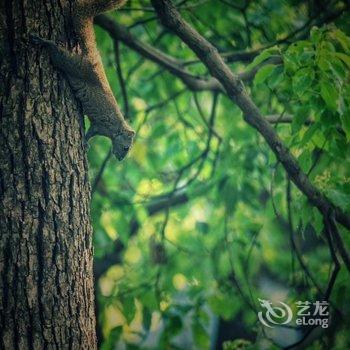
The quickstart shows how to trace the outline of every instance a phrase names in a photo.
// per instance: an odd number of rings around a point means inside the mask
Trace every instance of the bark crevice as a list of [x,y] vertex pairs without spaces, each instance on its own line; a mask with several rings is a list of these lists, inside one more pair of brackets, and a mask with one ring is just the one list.
[[[46,53],[25,40],[29,32],[39,32],[46,37],[69,37],[66,24],[69,20],[61,4],[53,1],[47,2],[42,0],[24,1],[6,0],[0,3],[0,52],[4,54],[0,59],[0,276],[0,349],[53,349],[96,349],[92,261],[92,230],[90,222],[90,188],[87,178],[87,163],[82,138],[82,112],[73,94],[63,76],[55,71]],[[70,6],[70,0],[63,5]]]

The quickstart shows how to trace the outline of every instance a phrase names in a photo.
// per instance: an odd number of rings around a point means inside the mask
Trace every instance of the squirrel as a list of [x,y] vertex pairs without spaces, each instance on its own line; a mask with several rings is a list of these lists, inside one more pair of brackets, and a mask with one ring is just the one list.
[[71,53],[67,50],[58,46],[55,42],[40,37],[36,34],[30,32],[29,37],[31,43],[44,47],[50,55],[51,61],[56,68],[64,73],[76,97],[80,102],[83,109],[83,113],[89,117],[91,125],[85,136],[86,143],[92,137],[96,135],[102,135],[111,139],[112,143],[112,151],[118,160],[123,160],[132,145],[135,133],[126,122],[109,85],[96,44],[93,26],[93,17],[100,13],[121,7],[127,1],[123,0],[80,0],[75,3],[75,9],[73,9],[74,17],[72,21],[75,31],[82,40],[82,54],[80,55]]

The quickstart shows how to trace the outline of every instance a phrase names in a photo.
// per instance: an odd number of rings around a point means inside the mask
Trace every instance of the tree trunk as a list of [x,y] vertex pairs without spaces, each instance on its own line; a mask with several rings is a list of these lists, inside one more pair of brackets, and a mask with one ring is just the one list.
[[92,231],[89,218],[90,190],[87,175],[87,166],[82,138],[82,113],[64,77],[53,68],[46,52],[27,43],[28,32],[35,32],[43,37],[64,42],[72,38],[68,31],[70,27],[67,14],[63,9],[67,5],[60,1],[30,0],[0,0],[0,114],[1,118],[0,141],[0,306],[0,349],[96,349],[92,262]]

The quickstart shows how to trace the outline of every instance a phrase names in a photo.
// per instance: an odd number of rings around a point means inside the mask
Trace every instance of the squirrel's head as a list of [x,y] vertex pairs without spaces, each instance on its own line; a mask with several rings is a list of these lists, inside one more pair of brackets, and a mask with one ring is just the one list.
[[118,134],[114,137],[113,142],[113,153],[119,161],[123,160],[127,154],[132,145],[135,133],[131,128],[126,125],[125,125]]

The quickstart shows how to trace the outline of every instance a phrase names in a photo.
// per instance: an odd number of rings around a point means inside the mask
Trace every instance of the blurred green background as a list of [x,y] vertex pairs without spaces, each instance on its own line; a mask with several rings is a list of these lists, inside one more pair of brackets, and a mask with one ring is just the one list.
[[[288,335],[267,335],[257,317],[260,307],[258,298],[285,302],[293,308],[297,300],[319,301],[329,281],[332,262],[328,244],[324,237],[322,218],[295,187],[261,136],[244,122],[240,111],[225,95],[217,91],[197,91],[176,72],[142,54],[117,35],[113,37],[99,21],[96,36],[109,82],[126,117],[137,133],[135,143],[127,159],[120,163],[110,155],[110,141],[96,136],[90,143],[89,158],[92,189],[92,219],[94,231],[95,277],[98,319],[98,335],[101,349],[275,349],[294,343]],[[255,1],[194,0],[175,2],[183,17],[222,53],[234,73],[243,75],[246,87],[262,113],[272,122],[278,133],[314,184],[336,204],[350,213],[350,145],[350,50],[349,3],[340,1],[259,0]],[[210,75],[191,51],[174,35],[161,26],[149,1],[129,0],[121,10],[108,14],[109,18],[131,34],[130,41],[158,50],[175,59],[177,67],[206,80]],[[349,273],[342,267],[332,291],[330,311],[333,319],[330,326],[307,349],[350,349],[350,326]],[[349,233],[339,227],[346,244],[350,244]]]

